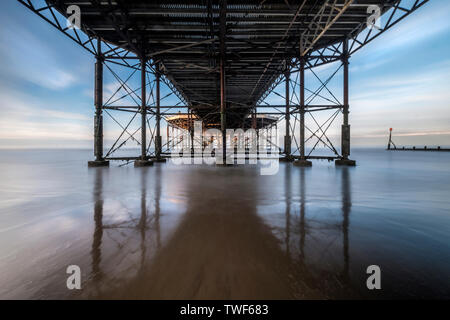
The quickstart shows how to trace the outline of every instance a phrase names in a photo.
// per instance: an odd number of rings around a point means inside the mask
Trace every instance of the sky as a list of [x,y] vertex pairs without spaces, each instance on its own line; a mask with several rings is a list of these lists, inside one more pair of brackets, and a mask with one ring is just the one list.
[[[350,60],[350,120],[353,146],[386,146],[389,128],[394,128],[394,140],[397,145],[431,145],[450,146],[450,25],[450,0],[432,0],[423,7],[353,55]],[[16,1],[9,0],[0,2],[0,148],[92,148],[93,124],[94,57]],[[111,145],[122,130],[109,115],[105,115],[105,145]],[[105,71],[105,99],[109,98],[116,90],[118,86],[111,73]],[[340,100],[342,75],[340,70],[329,84],[330,89]],[[340,64],[330,64],[314,71],[325,80]],[[331,140],[338,144],[341,117],[328,130]],[[306,74],[306,88],[316,90],[318,83],[310,72]],[[284,104],[283,98],[272,94],[266,101],[277,104]],[[131,114],[110,114],[120,121],[126,121],[131,118]],[[161,104],[172,105],[178,103],[178,99],[172,95]],[[131,80],[132,87],[137,87],[139,75],[135,74]],[[116,70],[121,77],[127,77],[129,70]],[[307,117],[307,127],[314,128],[314,119]],[[327,118],[327,113],[315,116],[318,122]],[[139,120],[135,119],[129,129],[139,126]],[[162,97],[170,91],[163,85]],[[276,92],[284,93],[283,82]],[[284,132],[283,123],[279,127],[280,132]]]

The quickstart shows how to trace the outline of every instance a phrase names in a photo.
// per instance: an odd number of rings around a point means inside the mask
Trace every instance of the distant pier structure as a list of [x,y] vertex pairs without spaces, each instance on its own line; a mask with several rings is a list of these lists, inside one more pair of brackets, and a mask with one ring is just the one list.
[[409,147],[397,147],[392,138],[392,133],[393,129],[391,128],[390,127],[389,134],[389,140],[387,148],[388,151],[428,151],[433,152],[431,151],[438,152],[450,152],[450,148],[441,148],[440,146],[434,147],[426,147],[428,146],[420,147],[415,147],[417,146]]
[[[170,151],[174,151],[178,148],[190,148],[193,154],[196,143],[204,148],[213,143],[221,145],[221,134],[201,138],[201,141],[196,141],[200,138],[195,136],[195,123],[198,122],[200,126],[198,129],[200,134],[206,136],[205,131],[208,129],[217,129],[220,133],[221,123],[211,123],[204,124],[199,117],[190,113],[186,114],[180,113],[166,117],[167,125],[166,139],[168,146],[166,152],[162,152],[164,156],[168,156]],[[242,122],[241,127],[242,131],[250,129],[254,129],[256,136],[262,135],[269,143],[265,143],[265,147],[277,148],[276,144],[271,142],[271,140],[277,141],[278,128],[277,130],[278,118],[273,116],[259,114],[255,116],[250,116]],[[250,149],[251,140],[255,139],[246,136],[241,143],[245,143],[244,149]],[[237,136],[227,137],[230,141],[228,143],[230,147],[237,147]]]
[[[352,55],[424,5],[429,0],[266,0],[175,0],[155,1],[133,0],[99,1],[89,0],[16,0],[92,54],[95,61],[94,128],[94,161],[89,162],[89,166],[108,166],[112,160],[133,161],[137,167],[152,165],[154,161],[164,161],[173,144],[167,141],[163,144],[161,128],[165,121],[168,130],[175,121],[172,117],[180,112],[201,121],[205,127],[217,127],[223,134],[219,145],[225,161],[227,141],[226,130],[235,128],[272,129],[282,121],[284,143],[280,143],[280,157],[299,166],[310,166],[313,159],[335,160],[336,165],[354,166],[356,161],[350,159],[350,123],[349,62]],[[104,148],[104,117],[112,118],[111,124],[119,127],[121,132],[112,145]],[[140,146],[140,154],[133,157],[119,157],[114,154],[130,140]],[[329,129],[335,122],[340,122],[340,146],[335,146],[328,136]],[[108,88],[112,87],[111,78],[117,83],[115,92],[107,98],[104,81],[108,75]],[[340,77],[341,88],[329,87],[330,80]],[[331,66],[318,73],[317,68],[327,64]],[[328,153],[318,152],[318,146],[323,146]],[[169,96],[178,102],[164,103]],[[123,122],[125,115],[131,118]],[[278,146],[278,140],[270,143]]]

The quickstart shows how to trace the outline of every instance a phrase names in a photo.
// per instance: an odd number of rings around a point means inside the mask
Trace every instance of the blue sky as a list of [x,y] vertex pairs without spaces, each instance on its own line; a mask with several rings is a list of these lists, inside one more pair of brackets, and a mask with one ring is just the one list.
[[[450,0],[431,0],[429,3],[353,56],[350,67],[350,93],[352,140],[353,146],[380,146],[386,144],[388,129],[393,126],[396,142],[401,145],[450,145],[450,18]],[[92,148],[94,59],[90,54],[50,26],[16,1],[0,1],[0,17],[2,26],[0,32],[0,148],[24,147],[46,147],[50,148],[69,147],[81,147]],[[122,130],[109,117],[105,115],[105,132],[107,143]],[[105,78],[105,98],[118,87],[109,73]],[[339,127],[339,122],[329,130],[333,140],[338,141]],[[316,71],[324,76],[338,66],[329,65]],[[315,85],[313,77],[307,73],[306,86],[313,90]],[[330,87],[339,91],[340,82],[338,77],[330,83]],[[171,96],[163,104],[174,104],[179,101]],[[276,97],[269,97],[269,102],[280,103]],[[122,120],[129,119],[131,115],[117,115]],[[284,83],[278,91],[284,93]],[[164,87],[162,96],[168,92]],[[121,76],[127,73],[122,69]],[[313,127],[312,119],[308,123]]]

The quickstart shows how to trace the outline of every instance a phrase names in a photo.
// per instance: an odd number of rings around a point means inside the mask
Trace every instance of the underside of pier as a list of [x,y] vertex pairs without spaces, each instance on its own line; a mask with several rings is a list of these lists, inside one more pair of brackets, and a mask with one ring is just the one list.
[[[231,142],[225,133],[227,129],[248,129],[261,130],[283,121],[285,130],[280,152],[287,160],[297,160],[297,165],[310,165],[309,159],[331,159],[342,165],[355,165],[350,159],[349,90],[349,58],[357,51],[422,6],[427,1],[377,0],[201,0],[185,1],[173,0],[155,1],[133,0],[99,1],[72,0],[18,1],[90,52],[95,58],[95,120],[94,137],[95,161],[90,165],[108,165],[108,160],[114,160],[113,153],[129,140],[137,141],[141,149],[139,157],[127,159],[139,160],[142,165],[150,164],[152,159],[160,159],[172,145],[169,126],[192,132],[194,119],[202,122],[205,128],[216,128],[222,131],[221,146],[224,151]],[[140,119],[140,128],[132,132],[127,124],[120,124],[123,132],[106,154],[103,145],[103,116],[106,111],[112,119],[112,112],[130,112]],[[110,104],[112,98],[104,99],[104,68],[114,74],[120,88],[134,101],[134,105]],[[327,129],[341,115],[341,146],[336,148],[327,136]],[[127,79],[112,71],[114,67],[128,68],[131,73],[140,75],[140,88],[132,88]],[[336,70],[326,79],[320,79],[314,69],[326,64],[336,65]],[[161,85],[179,100],[178,104],[162,105]],[[342,80],[339,94],[332,92],[327,83],[337,74],[341,75]],[[305,82],[306,72],[319,80],[319,88],[310,90]],[[332,153],[323,157],[313,153],[319,143]],[[266,99],[273,93],[284,99],[282,104],[267,103]],[[331,112],[329,118],[321,123],[313,116],[317,112]],[[164,145],[161,133],[161,121],[166,121],[167,137]],[[305,124],[307,114],[315,120],[315,129]],[[311,140],[318,141],[306,152],[305,143]],[[187,120],[177,122],[174,116]],[[66,19],[73,23],[66,27]],[[293,142],[298,148],[292,151]]]

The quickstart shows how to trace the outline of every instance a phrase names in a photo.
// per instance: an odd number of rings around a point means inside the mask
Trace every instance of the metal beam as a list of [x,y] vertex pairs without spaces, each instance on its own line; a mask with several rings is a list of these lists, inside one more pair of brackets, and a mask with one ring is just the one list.
[[155,152],[157,160],[160,160],[161,156],[162,148],[162,142],[160,128],[161,117],[160,106],[160,74],[159,67],[160,66],[156,65],[155,75],[156,99],[156,129],[155,148]]
[[102,113],[103,99],[103,56],[101,52],[101,42],[102,41],[98,40],[98,45],[96,58],[95,69],[95,94],[94,101],[95,105],[94,136],[94,152],[96,161],[103,161],[103,117]]
[[285,132],[284,151],[287,158],[291,155],[291,145],[292,143],[290,133],[290,73],[288,69],[286,72],[285,70],[285,99],[286,103],[285,110],[285,121],[286,125]]
[[227,124],[226,113],[226,76],[225,72],[226,54],[226,22],[227,4],[227,0],[221,0],[220,3],[220,110],[221,120],[222,142],[223,164],[226,164],[226,146],[227,142],[226,135],[226,128]]
[[300,154],[301,160],[305,160],[305,60],[302,56],[300,59],[300,115]]
[[146,136],[146,130],[147,126],[146,125],[147,116],[146,87],[146,68],[147,62],[144,57],[141,60],[141,160],[147,160],[147,152],[146,145],[147,147]]
[[349,160],[350,150],[350,128],[348,116],[349,112],[349,59],[350,55],[349,52],[348,39],[345,39],[343,46],[343,51],[342,60],[344,69],[343,72],[343,110],[342,108],[343,116],[343,121],[341,137],[341,147],[342,159],[337,161],[336,164],[343,165],[349,165],[354,166],[356,161]]
[[339,18],[350,6],[354,0],[346,0],[341,6],[337,6],[339,0],[334,0],[332,5],[329,0],[326,0],[321,7],[308,26],[307,30],[305,30],[301,36],[301,47],[300,56],[305,56],[312,50],[315,45],[324,35],[328,30]]

